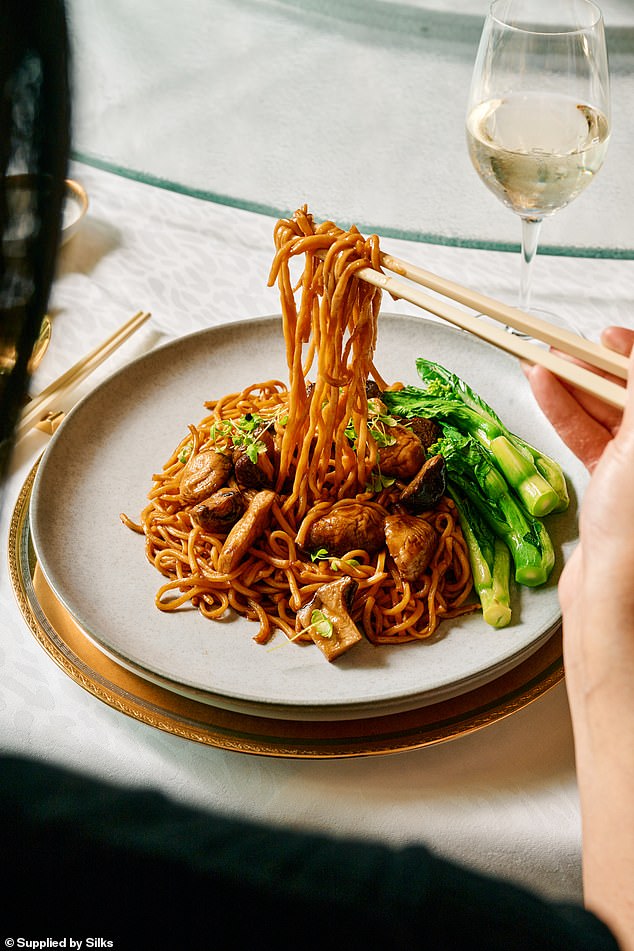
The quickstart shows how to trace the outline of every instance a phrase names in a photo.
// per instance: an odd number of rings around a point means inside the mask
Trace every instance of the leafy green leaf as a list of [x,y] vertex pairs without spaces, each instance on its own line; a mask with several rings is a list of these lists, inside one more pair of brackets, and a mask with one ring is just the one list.
[[453,394],[456,398],[461,399],[466,406],[476,411],[483,417],[505,429],[499,417],[488,403],[473,390],[468,384],[455,374],[438,364],[420,357],[416,362],[417,370],[423,381],[428,383],[428,388],[434,385],[439,396],[443,385],[445,395]]

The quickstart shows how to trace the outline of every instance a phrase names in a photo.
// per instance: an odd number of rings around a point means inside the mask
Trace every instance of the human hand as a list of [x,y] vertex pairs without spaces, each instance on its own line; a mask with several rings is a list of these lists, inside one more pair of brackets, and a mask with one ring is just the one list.
[[[559,586],[560,599],[564,618],[579,609],[579,591],[595,592],[594,596],[600,600],[607,596],[613,604],[617,595],[616,586],[624,588],[619,593],[621,605],[634,600],[634,535],[629,529],[634,523],[634,495],[632,477],[634,470],[634,410],[629,410],[629,416],[557,378],[541,366],[525,367],[525,372],[538,403],[563,440],[594,475],[585,496],[580,517],[580,545],[563,572]],[[634,330],[613,326],[602,332],[601,343],[627,356],[634,352]],[[634,373],[627,403],[634,404]]]
[[[560,380],[542,367],[530,366],[525,372],[538,403],[563,440],[594,475],[585,496],[580,517],[580,544],[563,573],[558,587],[564,618],[579,609],[579,593],[584,591],[601,601],[605,598],[625,604],[634,599],[634,535],[629,529],[634,523],[634,495],[632,476],[634,469],[634,409],[626,414]],[[634,330],[612,326],[601,334],[601,343],[627,356],[634,350]],[[634,405],[634,372],[627,405]],[[616,587],[623,588],[617,599]]]
[[538,367],[527,368],[526,373],[538,403],[568,445],[592,473],[579,514],[579,543],[560,576],[559,593],[563,622],[566,683],[574,729],[576,762],[582,812],[585,903],[611,926],[624,949],[634,949],[634,813],[631,793],[634,781],[634,543],[634,331],[611,326],[602,335],[602,343],[626,355],[631,352],[626,406],[623,414],[566,385]]
[[[560,380],[541,366],[527,366],[525,372],[537,402],[565,443],[590,471],[594,469],[608,444],[617,432],[621,422],[622,412]],[[622,327],[612,326],[605,329],[601,336],[601,342],[607,347],[626,356],[630,354],[634,346],[634,331]]]

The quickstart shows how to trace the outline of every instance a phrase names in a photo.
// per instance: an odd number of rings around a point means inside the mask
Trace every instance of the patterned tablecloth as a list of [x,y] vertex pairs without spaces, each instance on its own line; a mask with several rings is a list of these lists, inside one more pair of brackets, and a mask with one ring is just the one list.
[[[423,841],[452,858],[540,889],[550,896],[580,898],[580,830],[571,730],[564,685],[560,685],[513,716],[451,742],[387,756],[324,760],[275,759],[244,755],[191,742],[140,723],[99,702],[62,672],[35,641],[17,606],[5,563],[0,570],[0,699],[2,748],[72,767],[111,781],[158,787],[179,800],[275,822],[396,843]],[[213,325],[277,312],[277,291],[266,286],[272,255],[272,219],[152,187],[79,164],[71,172],[87,188],[91,208],[79,232],[63,250],[51,305],[53,344],[32,383],[37,392],[139,308],[152,310],[152,321],[73,394],[75,400],[117,367],[160,341]],[[535,304],[557,311],[591,338],[608,322],[634,325],[633,262],[540,256],[535,273]],[[513,300],[520,265],[515,255],[385,240],[384,248],[495,296]],[[5,494],[1,528],[4,547],[15,502],[31,467],[48,440],[35,431],[18,445]],[[389,301],[389,309],[411,314],[413,307]]]

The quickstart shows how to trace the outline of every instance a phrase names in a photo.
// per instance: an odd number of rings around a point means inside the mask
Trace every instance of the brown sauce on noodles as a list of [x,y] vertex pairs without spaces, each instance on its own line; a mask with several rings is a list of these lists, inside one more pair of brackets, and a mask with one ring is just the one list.
[[[188,603],[209,619],[220,619],[232,610],[258,624],[256,641],[266,643],[277,629],[292,639],[310,639],[310,633],[297,631],[296,616],[321,587],[346,575],[356,581],[350,615],[372,644],[398,644],[431,636],[441,620],[479,609],[469,598],[473,584],[468,553],[453,502],[445,496],[430,510],[419,514],[436,532],[437,544],[429,565],[416,581],[404,581],[385,545],[373,553],[357,548],[337,557],[317,556],[303,547],[314,522],[334,508],[359,503],[375,508],[382,517],[394,511],[397,489],[388,485],[370,487],[380,451],[370,422],[366,382],[373,379],[382,390],[388,388],[374,364],[382,292],[355,277],[357,270],[368,265],[380,270],[380,251],[377,237],[364,238],[355,227],[346,232],[328,221],[317,225],[304,207],[290,219],[279,220],[274,229],[275,254],[268,283],[279,287],[289,383],[268,379],[205,404],[209,413],[196,425],[191,425],[162,470],[153,476],[153,485],[138,524],[123,516],[124,523],[145,535],[147,558],[166,579],[157,592],[156,603],[160,611],[174,611]],[[182,475],[191,458],[207,452],[235,453],[233,438],[246,418],[254,420],[275,442],[274,464],[262,450],[257,455],[275,498],[268,500],[267,525],[229,571],[223,553],[228,531],[206,531],[192,516],[194,504],[181,498]]]

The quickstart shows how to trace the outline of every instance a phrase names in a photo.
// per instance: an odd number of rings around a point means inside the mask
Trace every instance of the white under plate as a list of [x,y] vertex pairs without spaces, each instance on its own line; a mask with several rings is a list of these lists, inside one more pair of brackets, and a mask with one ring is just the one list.
[[[548,584],[540,589],[514,589],[512,625],[499,631],[486,626],[479,613],[443,623],[433,638],[401,646],[375,647],[365,641],[330,665],[315,646],[291,644],[273,651],[252,641],[258,625],[238,618],[212,623],[190,607],[166,614],[155,608],[154,597],[163,577],[145,560],[144,539],[121,524],[120,512],[136,518],[146,502],[153,472],[159,471],[188,428],[206,415],[203,402],[269,378],[288,379],[280,317],[257,318],[195,333],[157,349],[114,374],[73,409],[52,440],[39,467],[31,499],[30,518],[36,555],[49,584],[89,637],[106,653],[142,677],[182,694],[232,710],[268,717],[323,719],[360,717],[411,709],[471,690],[518,664],[542,645],[561,621],[555,582],[575,542],[577,503],[588,480],[584,469],[560,441],[537,407],[516,360],[462,332],[425,318],[380,314],[376,364],[385,380],[418,384],[414,360],[419,354],[447,366],[473,386],[498,412],[509,428],[563,463],[570,484],[571,502],[568,512],[546,519],[557,555],[557,565]],[[286,640],[279,633],[272,644]]]

